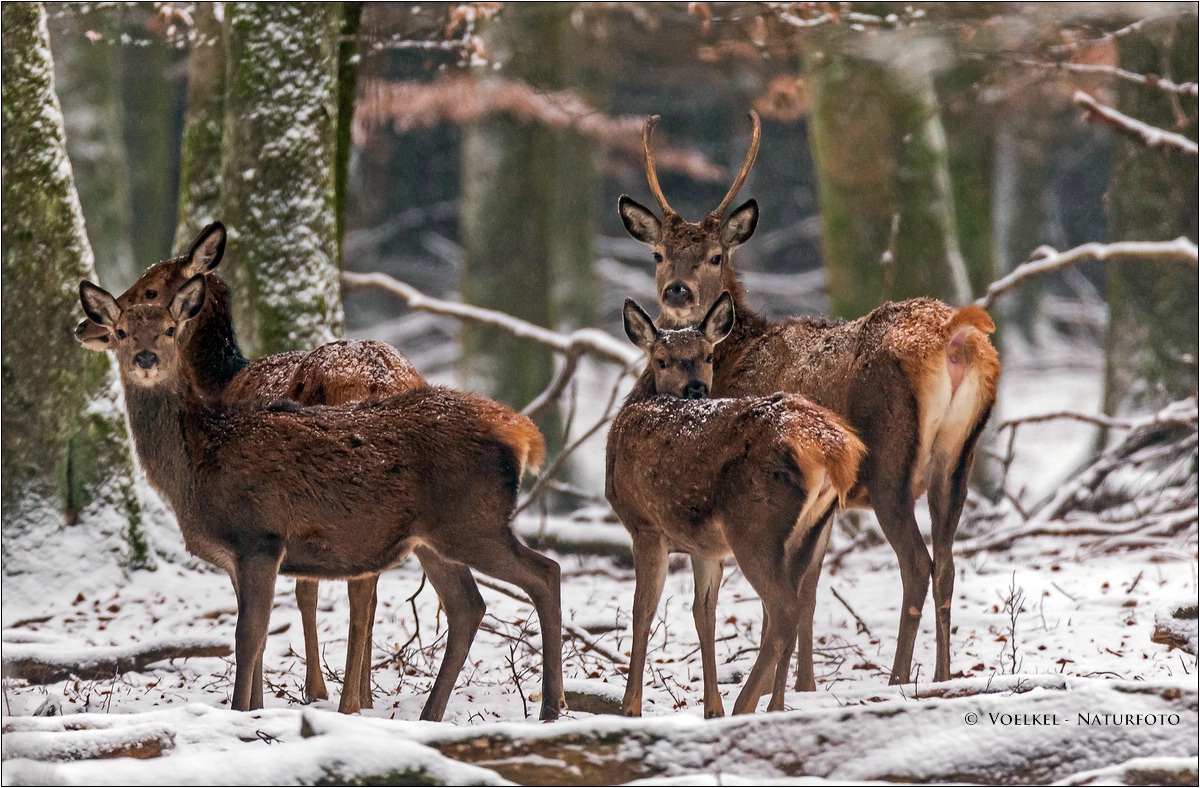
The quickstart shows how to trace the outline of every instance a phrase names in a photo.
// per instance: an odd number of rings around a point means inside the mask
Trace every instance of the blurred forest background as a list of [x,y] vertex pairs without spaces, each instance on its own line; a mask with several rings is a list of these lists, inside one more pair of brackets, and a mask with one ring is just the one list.
[[[128,462],[128,449],[97,424],[112,416],[93,397],[113,380],[101,356],[80,350],[69,334],[81,315],[72,288],[92,270],[103,287],[120,294],[152,263],[180,253],[203,224],[219,218],[231,228],[231,248],[219,273],[234,284],[240,335],[249,356],[314,345],[345,334],[392,342],[430,379],[475,389],[522,409],[550,387],[557,404],[538,413],[553,449],[576,448],[538,503],[549,509],[576,509],[600,500],[604,423],[622,367],[600,353],[567,354],[574,376],[552,386],[566,356],[502,328],[413,309],[379,286],[339,290],[337,272],[383,273],[431,297],[488,307],[562,333],[595,326],[623,340],[619,314],[624,297],[654,306],[653,266],[647,250],[625,234],[615,208],[620,193],[648,202],[640,138],[645,115],[660,114],[658,163],[666,195],[685,218],[697,219],[720,201],[747,148],[751,107],[763,117],[762,152],[740,196],[757,198],[763,214],[756,235],[734,258],[754,302],[768,317],[825,312],[855,318],[886,300],[928,294],[958,305],[985,295],[990,284],[1034,257],[1049,259],[1083,244],[1191,239],[1190,252],[1136,251],[1030,278],[991,304],[1007,380],[979,471],[979,501],[1002,497],[1014,446],[996,431],[1017,399],[1071,381],[1068,404],[1100,416],[1070,434],[1087,456],[1101,450],[1121,417],[1152,413],[1197,391],[1197,17],[1194,3],[1021,4],[653,3],[342,3],[338,4],[74,3],[45,5],[56,92],[87,236],[51,282],[19,256],[14,209],[37,178],[14,175],[34,154],[8,126],[22,95],[9,87],[18,54],[16,2],[5,9],[4,463],[6,560],[8,571],[35,571],[15,548],[56,517],[73,523],[102,499],[135,525],[107,526],[130,564],[153,563],[136,532],[146,504],[96,467]],[[1029,475],[1056,484],[1084,457],[1054,453]],[[80,393],[50,414],[45,391],[73,387]],[[1166,138],[1104,116],[1107,107],[1167,134]],[[35,504],[16,500],[41,473]]]

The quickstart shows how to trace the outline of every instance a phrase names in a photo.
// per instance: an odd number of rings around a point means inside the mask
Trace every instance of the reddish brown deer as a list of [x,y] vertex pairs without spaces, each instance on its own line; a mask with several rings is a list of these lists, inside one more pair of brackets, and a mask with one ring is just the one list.
[[[385,399],[341,406],[304,407],[292,402],[224,407],[205,400],[192,379],[178,340],[203,308],[207,286],[202,274],[187,280],[167,307],[140,304],[123,309],[111,295],[86,281],[80,285],[81,303],[90,320],[111,330],[135,443],[151,481],[173,507],[190,552],[230,573],[238,600],[234,709],[253,709],[277,571],[313,578],[351,578],[377,574],[401,561],[418,544],[447,561],[466,565],[522,588],[534,603],[542,630],[543,676],[541,719],[557,718],[562,697],[559,565],[520,543],[509,526],[522,473],[544,459],[544,441],[532,421],[504,406],[471,394],[424,386]],[[449,647],[429,700],[448,695],[462,663]],[[348,668],[362,664],[361,654],[348,658]]]
[[[369,341],[334,342],[309,353],[298,351],[279,353],[248,362],[242,354],[233,327],[227,286],[214,273],[223,256],[226,240],[225,227],[219,222],[206,226],[183,255],[153,266],[116,301],[123,308],[138,304],[166,305],[183,284],[196,274],[207,274],[208,288],[203,308],[185,329],[190,336],[178,336],[182,351],[201,393],[227,405],[294,399],[303,404],[342,404],[397,394],[426,383],[405,357],[384,343]],[[446,610],[448,627],[447,658],[442,668],[454,664],[454,655],[467,653],[483,615],[484,603],[468,568],[446,561],[422,546],[414,551]],[[371,705],[371,636],[373,627],[376,578],[366,577],[348,581],[351,623],[347,657],[362,652],[362,668],[347,665],[346,680],[361,675],[357,688],[344,683],[338,711],[352,713]],[[316,627],[318,581],[297,578],[296,593],[303,626],[306,665],[305,694],[312,699],[326,699]],[[75,332],[84,347],[100,351],[112,348],[112,332],[85,317]],[[422,718],[441,718],[449,692],[440,697],[433,693]],[[261,704],[261,684],[256,689],[256,703]]]
[[727,336],[735,321],[732,299],[724,293],[696,328],[660,330],[632,300],[625,301],[625,333],[648,354],[649,366],[611,426],[607,447],[606,497],[632,536],[635,576],[631,659],[622,709],[628,717],[641,714],[643,674],[652,619],[663,588],[669,550],[685,551],[691,555],[695,584],[693,612],[702,654],[705,717],[723,716],[723,705],[716,681],[715,608],[725,557],[735,555],[742,572],[763,601],[764,619],[760,652],[733,709],[735,714],[753,712],[762,694],[771,686],[770,710],[782,710],[790,655],[796,641],[801,609],[799,596],[802,576],[819,569],[819,547],[827,540],[833,505],[853,487],[863,446],[837,416],[795,394],[702,401],[712,386],[714,348]]
[[[954,580],[952,544],[964,503],[976,444],[993,406],[1000,369],[997,355],[986,335],[995,328],[985,311],[971,305],[958,309],[927,297],[886,304],[851,322],[827,318],[794,318],[772,324],[750,309],[730,257],[752,235],[759,219],[757,203],[751,199],[724,216],[747,176],[757,155],[761,125],[752,111],[753,135],[743,166],[720,206],[698,223],[687,222],[670,207],[659,185],[650,141],[657,116],[646,120],[643,139],[647,180],[663,218],[624,195],[618,209],[628,233],[651,248],[655,262],[660,328],[695,325],[725,290],[733,294],[737,323],[715,352],[713,395],[720,397],[762,395],[780,391],[799,393],[841,416],[866,444],[867,452],[850,504],[873,507],[883,531],[897,555],[904,587],[897,648],[890,683],[908,683],[915,639],[931,576],[936,614],[937,654],[934,679],[950,678],[950,622]],[[932,561],[914,516],[915,501],[928,491],[933,525]],[[815,689],[812,667],[802,628],[797,689]],[[806,579],[805,605],[815,599],[816,574]]]

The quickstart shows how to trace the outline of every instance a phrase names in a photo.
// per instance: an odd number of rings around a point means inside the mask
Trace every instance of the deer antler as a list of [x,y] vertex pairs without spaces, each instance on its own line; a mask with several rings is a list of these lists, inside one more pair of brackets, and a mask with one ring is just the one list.
[[736,196],[744,183],[747,176],[755,161],[759,146],[761,127],[759,116],[753,109],[748,113],[753,125],[752,138],[742,167],[729,191],[718,207],[710,215],[720,218]]
[[657,114],[646,118],[643,134],[643,143],[645,158],[645,166],[647,179],[652,193],[659,204],[664,216],[677,214],[674,210],[670,207],[661,189],[658,179],[651,144],[651,140],[654,127],[661,118]]

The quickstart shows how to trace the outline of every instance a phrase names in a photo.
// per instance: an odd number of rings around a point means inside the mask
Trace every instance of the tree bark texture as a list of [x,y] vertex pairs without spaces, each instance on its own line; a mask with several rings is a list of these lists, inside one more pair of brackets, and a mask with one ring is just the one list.
[[186,107],[180,157],[180,183],[179,208],[173,248],[181,251],[207,225],[221,217],[221,153],[224,106],[226,57],[224,33],[222,27],[223,3],[200,3],[195,6],[192,44],[187,67],[187,86]]
[[75,556],[57,553],[55,546],[77,529],[86,530],[87,559],[93,566],[112,561],[124,567],[145,567],[151,562],[142,529],[142,513],[134,488],[134,471],[120,392],[108,355],[81,351],[71,332],[80,316],[77,288],[80,279],[96,279],[91,252],[65,146],[63,120],[53,83],[53,69],[45,13],[41,3],[12,3],[3,5],[3,327],[2,337],[3,415],[3,557],[6,576],[34,573],[48,560],[71,561]]
[[338,51],[342,12],[339,4],[226,3],[224,26],[228,51],[222,151],[222,213],[231,233],[229,254],[239,335],[251,356],[293,349],[310,349],[339,337],[343,324],[339,276],[335,183],[338,105]]

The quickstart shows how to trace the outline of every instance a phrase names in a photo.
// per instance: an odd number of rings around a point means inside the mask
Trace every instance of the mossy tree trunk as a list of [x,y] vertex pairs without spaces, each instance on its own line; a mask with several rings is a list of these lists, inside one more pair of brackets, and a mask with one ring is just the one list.
[[76,289],[81,278],[95,279],[93,260],[65,146],[63,120],[53,83],[53,68],[44,9],[40,3],[8,3],[2,8],[3,68],[3,327],[2,337],[3,415],[3,563],[5,575],[37,575],[48,567],[71,566],[76,577],[101,566],[141,567],[150,561],[142,530],[141,510],[134,489],[134,471],[119,389],[108,355],[81,350],[71,332],[80,315]]
[[[1107,285],[1110,310],[1105,400],[1105,411],[1110,414],[1148,411],[1196,392],[1198,319],[1196,268],[1162,263],[1108,266]],[[1182,235],[1197,240],[1197,178],[1195,158],[1147,148],[1123,136],[1115,136],[1113,177],[1107,197],[1111,240],[1169,240]],[[1197,31],[1194,17],[1155,23],[1118,40],[1119,66],[1135,73],[1158,74],[1179,83],[1197,80]],[[1196,99],[1180,99],[1153,88],[1120,81],[1117,87],[1117,107],[1126,114],[1152,125],[1179,131],[1196,140]],[[1178,129],[1177,110],[1183,110],[1193,121]]]
[[[477,122],[464,130],[460,235],[466,257],[461,290],[465,301],[510,313],[544,326],[585,325],[592,321],[595,299],[592,244],[599,224],[596,213],[599,185],[593,144],[573,131],[520,122],[502,115]],[[494,19],[486,34],[491,58],[502,64],[502,77],[521,79],[539,89],[586,88],[577,31],[571,23],[571,6],[556,4],[510,4]],[[544,349],[494,330],[464,325],[464,359],[466,382],[515,407],[524,407],[550,382],[554,358]],[[561,441],[558,416],[550,411],[539,423],[552,447]]]
[[221,155],[226,65],[224,33],[222,27],[223,3],[198,3],[195,7],[193,22],[193,38],[187,68],[187,97],[180,157],[180,186],[178,215],[174,241],[175,250],[182,250],[205,226],[221,217]]
[[[926,295],[961,304],[970,299],[971,283],[959,244],[948,145],[939,112],[930,63],[917,48],[899,65],[854,52],[854,44],[836,33],[815,38],[806,50],[805,66],[812,89],[810,137],[817,174],[823,236],[822,246],[832,307],[840,316],[859,317],[885,300]],[[880,263],[890,251],[890,264]]]
[[336,216],[336,179],[339,41],[342,22],[341,4],[226,3],[224,25],[228,56],[222,151],[222,214],[230,230],[230,261],[239,334],[251,355],[318,346],[341,335],[343,321]]
[[[67,147],[101,286],[118,293],[127,288],[140,275],[131,240],[132,214],[129,167],[123,136],[123,111],[120,84],[119,8],[110,6],[63,14],[50,29],[55,56],[55,80],[67,135]],[[89,30],[100,35],[87,37]]]

